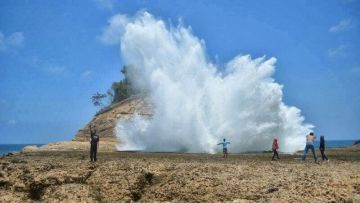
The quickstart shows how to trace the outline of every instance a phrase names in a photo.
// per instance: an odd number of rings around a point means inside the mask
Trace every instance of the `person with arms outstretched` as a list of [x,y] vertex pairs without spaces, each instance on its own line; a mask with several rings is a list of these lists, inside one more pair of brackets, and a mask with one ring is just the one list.
[[92,129],[92,125],[90,125],[90,137],[91,135],[90,144],[90,156],[91,162],[96,162],[97,160],[97,150],[99,146],[99,137],[96,133],[96,129]]
[[231,143],[229,141],[228,143],[224,137],[223,142],[222,142],[217,145],[223,145],[223,157],[226,158],[227,158],[228,152],[227,145]]

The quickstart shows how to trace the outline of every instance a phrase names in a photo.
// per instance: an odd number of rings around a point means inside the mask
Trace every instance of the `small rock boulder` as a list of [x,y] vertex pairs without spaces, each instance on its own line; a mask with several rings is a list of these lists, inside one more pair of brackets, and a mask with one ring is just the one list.
[[39,150],[39,146],[38,148],[36,145],[29,145],[25,147],[21,150],[21,153],[26,153],[33,152]]

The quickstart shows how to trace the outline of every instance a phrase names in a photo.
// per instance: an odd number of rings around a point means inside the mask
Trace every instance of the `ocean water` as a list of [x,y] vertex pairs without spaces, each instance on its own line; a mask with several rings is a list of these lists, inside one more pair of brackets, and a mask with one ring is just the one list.
[[[325,140],[325,147],[328,148],[342,148],[347,147],[353,145],[356,140]],[[315,148],[318,148],[320,143],[319,139],[318,141],[317,139],[314,143]]]
[[26,146],[31,145],[35,145],[39,147],[43,145],[44,144],[0,144],[0,156],[4,155],[10,152],[20,152],[22,148],[24,148]]

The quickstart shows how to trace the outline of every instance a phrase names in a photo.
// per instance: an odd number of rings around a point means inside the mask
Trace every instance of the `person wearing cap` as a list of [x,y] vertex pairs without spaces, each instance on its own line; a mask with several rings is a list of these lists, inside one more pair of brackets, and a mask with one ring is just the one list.
[[308,133],[310,134],[306,136],[306,144],[303,157],[302,158],[303,161],[305,161],[307,154],[309,149],[311,149],[312,153],[313,153],[313,157],[316,163],[317,163],[317,158],[314,146],[314,140],[317,138],[315,137],[313,132],[310,132],[312,133]]

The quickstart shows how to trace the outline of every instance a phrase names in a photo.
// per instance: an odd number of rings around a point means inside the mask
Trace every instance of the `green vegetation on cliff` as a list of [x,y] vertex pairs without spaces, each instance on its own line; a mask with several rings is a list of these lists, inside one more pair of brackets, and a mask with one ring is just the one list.
[[123,66],[123,68],[120,72],[124,75],[123,79],[117,82],[113,82],[111,87],[106,93],[102,93],[96,92],[91,98],[93,104],[101,109],[109,105],[119,102],[128,98],[132,95],[139,93],[133,88],[130,82],[129,77],[127,73],[128,66]]

